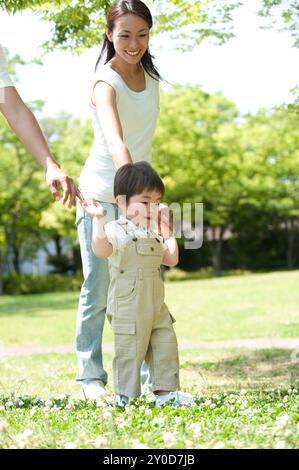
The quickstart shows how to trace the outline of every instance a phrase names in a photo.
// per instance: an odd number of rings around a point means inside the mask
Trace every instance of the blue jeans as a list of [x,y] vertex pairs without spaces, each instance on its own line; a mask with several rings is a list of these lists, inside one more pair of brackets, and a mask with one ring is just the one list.
[[[108,289],[110,280],[107,259],[100,259],[95,256],[91,248],[92,230],[92,217],[88,215],[78,202],[77,207],[76,224],[79,238],[84,280],[81,289],[78,308],[76,328],[76,350],[78,359],[79,371],[79,376],[77,382],[99,379],[106,385],[108,377],[106,372],[103,367],[102,346],[102,338],[105,319]],[[108,203],[100,201],[103,207],[107,212],[105,216],[105,222],[115,220],[118,216],[118,209],[116,204]],[[145,361],[142,366],[142,384],[146,381],[148,374],[148,368]],[[90,200],[86,194],[83,195],[88,203]]]

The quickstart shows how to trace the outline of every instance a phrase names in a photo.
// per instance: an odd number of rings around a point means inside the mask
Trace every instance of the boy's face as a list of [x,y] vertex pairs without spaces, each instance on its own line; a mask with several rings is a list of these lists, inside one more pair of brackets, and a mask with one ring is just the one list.
[[129,200],[125,202],[121,196],[117,196],[116,200],[118,204],[121,209],[123,215],[137,225],[144,228],[148,228],[152,223],[157,223],[159,204],[161,201],[161,193],[155,190],[144,190],[141,194],[133,195]]

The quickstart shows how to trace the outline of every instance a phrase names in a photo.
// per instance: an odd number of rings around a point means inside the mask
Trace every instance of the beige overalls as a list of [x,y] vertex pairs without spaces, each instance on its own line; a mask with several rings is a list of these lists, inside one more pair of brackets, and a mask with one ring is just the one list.
[[172,323],[175,321],[164,302],[164,284],[160,276],[160,267],[164,252],[162,243],[156,238],[136,238],[126,222],[117,221],[131,238],[123,251],[120,266],[116,267],[109,262],[110,282],[108,293],[107,310],[107,316],[112,326],[114,334],[114,356],[113,365],[114,387],[115,393],[134,398],[141,394],[140,371],[143,360],[145,359],[149,367],[154,391],[161,390],[174,391],[179,389],[179,365],[177,340]]

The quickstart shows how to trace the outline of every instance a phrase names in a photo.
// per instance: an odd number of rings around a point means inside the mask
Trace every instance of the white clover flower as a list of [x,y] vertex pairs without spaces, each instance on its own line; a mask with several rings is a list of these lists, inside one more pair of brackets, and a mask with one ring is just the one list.
[[147,416],[151,416],[152,414],[152,410],[150,409],[146,409],[144,413],[146,417]]
[[182,423],[183,419],[181,416],[179,416],[175,418],[175,423],[178,424]]
[[141,405],[139,408],[139,411],[144,412],[145,410],[145,405]]
[[297,394],[298,393],[297,389],[294,388],[293,390],[293,394]]
[[0,407],[0,411],[4,411],[5,409],[5,407],[1,405]]
[[37,412],[37,410],[34,406],[30,411],[30,413],[29,411],[30,416],[34,416]]
[[159,417],[155,417],[152,421],[152,425],[159,425],[163,424],[163,419]]
[[287,429],[284,434],[285,437],[287,438],[291,436],[292,434],[292,430],[291,429]]
[[285,396],[283,399],[284,404],[285,403],[288,402],[288,396]]
[[77,447],[76,443],[72,442],[67,442],[64,447],[64,449],[76,449]]
[[241,395],[245,395],[247,392],[247,390],[245,389],[241,389],[240,392]]
[[112,416],[111,412],[107,410],[104,410],[102,414],[102,417],[105,419],[110,419]]
[[96,400],[96,406],[102,408],[106,408],[108,405],[107,404],[102,397],[98,397]]
[[291,424],[291,420],[289,415],[285,413],[284,413],[280,415],[276,418],[276,424],[279,429],[286,427]]
[[278,440],[275,446],[276,449],[284,449],[286,445],[286,442],[282,440],[279,441]]
[[0,424],[0,432],[1,432],[5,431],[8,427],[8,425],[7,421],[1,421]]
[[212,402],[210,399],[206,399],[208,400],[205,400],[204,404],[207,406],[209,406],[213,403]]
[[241,403],[243,404],[240,405],[240,409],[242,409],[243,410],[247,408],[248,403],[249,402],[245,401]]
[[195,423],[191,423],[188,427],[193,434],[195,438],[199,438],[201,436],[202,432],[200,425],[198,423],[194,422]]
[[267,425],[263,424],[262,426],[261,424],[256,432],[256,435],[259,436],[264,434],[267,428]]
[[191,448],[192,444],[193,445],[192,441],[188,440],[189,439],[184,439],[184,442],[187,448]]
[[288,394],[292,394],[293,393],[293,389],[291,388],[289,389],[288,390]]
[[167,447],[174,446],[176,443],[176,438],[174,434],[170,432],[165,432],[162,434],[162,438],[164,443]]
[[33,434],[33,431],[29,429],[26,430],[22,432],[24,433],[22,434],[25,439],[29,437]]
[[25,442],[25,440],[23,440],[19,439],[18,441],[17,439],[17,445],[19,449],[24,449],[26,445]]
[[104,436],[99,436],[95,439],[94,444],[95,448],[98,449],[107,448],[108,444],[107,438]]
[[136,449],[149,449],[149,447],[139,441],[140,440],[133,439],[132,444],[133,448]]
[[50,400],[46,400],[45,403],[45,407],[51,407],[53,404],[52,400],[48,399]]
[[15,404],[11,401],[9,401],[6,403],[6,407],[13,407],[14,405]]
[[66,404],[65,409],[70,409],[74,408],[74,404],[75,405],[73,401],[70,401]]
[[215,449],[223,449],[225,448],[225,444],[223,442],[219,441],[217,442],[215,442],[212,448]]

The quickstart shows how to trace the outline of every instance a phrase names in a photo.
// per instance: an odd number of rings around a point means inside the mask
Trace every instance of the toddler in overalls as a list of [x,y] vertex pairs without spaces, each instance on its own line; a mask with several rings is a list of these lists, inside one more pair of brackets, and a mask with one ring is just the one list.
[[[140,369],[144,360],[148,364],[157,406],[169,401],[176,405],[190,403],[192,399],[190,395],[180,392],[178,347],[173,325],[174,320],[164,301],[164,284],[160,274],[161,263],[172,267],[178,263],[178,247],[175,238],[171,232],[168,220],[160,214],[159,205],[164,193],[164,185],[159,176],[146,161],[123,165],[116,173],[114,183],[114,196],[122,213],[118,219],[104,224],[104,212],[100,203],[93,201],[92,205],[83,207],[89,214],[94,216],[92,247],[97,257],[108,258],[110,278],[106,313],[114,334],[114,351],[113,368],[115,403],[121,406],[129,402],[129,398],[136,398],[141,395]],[[153,228],[159,226],[161,233]]]

